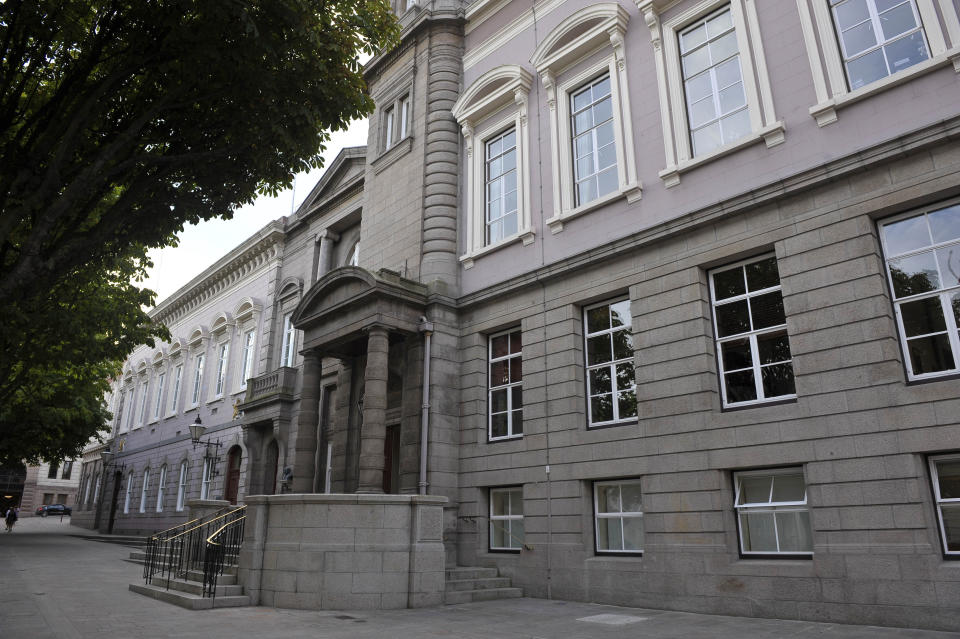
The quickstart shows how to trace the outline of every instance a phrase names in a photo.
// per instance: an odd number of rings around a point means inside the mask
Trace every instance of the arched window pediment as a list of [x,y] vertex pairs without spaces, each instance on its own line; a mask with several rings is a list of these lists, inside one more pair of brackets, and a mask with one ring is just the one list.
[[600,3],[583,8],[570,16],[553,29],[537,48],[531,58],[531,62],[540,75],[549,70],[558,73],[607,41],[617,51],[618,60],[622,55],[623,36],[630,16],[623,7],[617,3]]
[[221,334],[229,328],[235,325],[235,323],[231,314],[226,312],[220,312],[213,321],[211,332],[217,335]]
[[529,71],[517,65],[502,65],[490,70],[475,80],[457,101],[452,110],[453,115],[462,126],[474,126],[478,121],[502,108],[511,102],[524,103],[532,85],[533,76]]

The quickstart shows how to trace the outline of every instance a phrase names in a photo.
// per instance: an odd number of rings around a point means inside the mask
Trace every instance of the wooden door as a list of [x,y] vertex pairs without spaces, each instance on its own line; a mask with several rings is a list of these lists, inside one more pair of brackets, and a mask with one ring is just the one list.
[[239,446],[235,446],[230,449],[228,456],[227,471],[225,493],[225,498],[230,504],[235,505],[237,501],[239,487],[242,456],[242,451]]
[[399,469],[400,433],[399,425],[391,425],[386,427],[386,433],[384,443],[384,465],[382,485],[384,493],[389,494],[394,494],[399,492]]

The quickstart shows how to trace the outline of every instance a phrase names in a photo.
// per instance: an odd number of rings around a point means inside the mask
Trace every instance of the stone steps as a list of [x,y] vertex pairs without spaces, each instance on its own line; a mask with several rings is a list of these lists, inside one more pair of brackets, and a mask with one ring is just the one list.
[[123,535],[87,534],[72,535],[72,536],[88,540],[136,547],[144,547],[149,539],[145,536]]
[[129,589],[134,592],[190,610],[202,610],[216,608],[250,606],[250,597],[246,595],[235,595],[219,596],[215,598],[203,597],[190,593],[174,590],[167,590],[164,586],[140,584],[130,584]]
[[[150,585],[170,590],[187,593],[200,596],[203,590],[202,581],[198,581],[179,579],[166,579],[154,577]],[[218,579],[216,596],[219,598],[223,596],[238,596],[244,594],[243,586],[234,583],[230,584],[224,584],[221,579]]]
[[523,597],[522,589],[512,587],[510,577],[500,577],[497,568],[469,567],[454,567],[446,570],[446,579],[444,597],[444,604],[457,604],[498,599],[513,598]]

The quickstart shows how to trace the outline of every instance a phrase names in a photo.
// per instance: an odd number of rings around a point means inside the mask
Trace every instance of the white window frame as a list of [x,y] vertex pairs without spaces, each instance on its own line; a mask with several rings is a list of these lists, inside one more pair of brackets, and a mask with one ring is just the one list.
[[[523,486],[510,486],[512,487],[493,488],[489,489],[489,532],[488,547],[490,551],[503,552],[519,552],[524,544],[524,539],[517,539],[513,534],[513,522],[519,522],[523,525]],[[510,545],[506,546],[494,546],[494,529],[498,522],[504,522],[506,536]],[[498,514],[493,511],[495,502],[494,495],[500,493],[506,494],[506,502],[509,513]],[[512,512],[512,501],[511,494],[519,494],[521,511],[518,515]]]
[[140,385],[140,402],[138,412],[137,422],[135,428],[141,428],[146,422],[146,411],[148,399],[149,383],[149,379],[145,379]]
[[203,372],[205,361],[205,353],[201,352],[195,355],[195,372],[191,397],[191,407],[195,407],[199,404],[201,396],[203,376]]
[[395,105],[392,105],[384,110],[384,151],[388,150],[392,148],[396,141],[394,138],[394,131],[396,124],[396,110]]
[[239,378],[237,386],[241,391],[247,388],[247,380],[253,376],[253,364],[255,360],[256,336],[256,328],[251,328],[241,333],[242,353],[240,365]]
[[[660,19],[657,0],[635,0],[650,30],[656,66],[666,165],[658,174],[667,188],[678,185],[682,173],[761,141],[769,148],[785,141],[785,124],[776,118],[770,81],[768,76],[755,0],[703,0],[664,20]],[[721,9],[726,5],[730,5],[740,56],[741,74],[750,117],[751,133],[702,155],[694,157],[692,152],[679,45],[679,33],[695,22]]]
[[[520,407],[521,415],[520,432],[514,432],[514,422],[513,389],[518,387],[522,396],[523,385],[522,378],[518,381],[513,381],[510,366],[511,360],[520,359],[522,369],[522,331],[520,327],[518,327],[490,335],[488,339],[488,355],[487,359],[488,373],[487,413],[488,435],[488,441],[498,441],[523,437],[522,414],[522,398]],[[493,419],[493,392],[506,389],[507,401],[507,434],[502,436],[494,436],[492,431]],[[511,377],[509,382],[505,384],[494,386],[491,371],[494,363],[506,362],[508,373]],[[507,337],[508,354],[500,357],[493,357],[493,344],[495,339],[505,336]],[[521,335],[521,351],[512,352],[510,336],[515,333]]]
[[133,481],[133,471],[130,471],[127,476],[127,484],[125,493],[124,508],[123,510],[124,514],[129,514]]
[[169,416],[175,415],[178,411],[178,406],[182,384],[182,379],[184,364],[181,362],[174,367],[174,383],[168,415]]
[[201,485],[200,498],[201,500],[208,499],[212,478],[210,474],[212,467],[210,459],[205,457],[204,460],[201,476]]
[[[466,160],[464,206],[466,213],[466,249],[460,260],[465,269],[473,268],[476,259],[502,247],[518,242],[528,246],[534,241],[529,184],[530,175],[528,113],[529,94],[534,76],[518,65],[503,65],[486,72],[470,85],[454,105],[452,112],[460,125],[465,141]],[[516,132],[517,210],[518,219],[517,232],[489,245],[486,240],[486,143],[512,127]]]
[[145,513],[148,499],[149,484],[150,476],[150,469],[149,467],[144,470],[139,511],[141,513]]
[[410,100],[409,95],[405,95],[400,98],[398,112],[400,116],[399,124],[399,134],[398,141],[406,138],[408,134],[410,109]]
[[[617,327],[612,327],[612,319],[610,328],[594,332],[589,332],[588,321],[588,314],[591,310],[603,307],[608,309],[608,317],[610,312],[608,307],[626,301],[629,309],[629,297],[624,297],[605,301],[585,306],[582,310],[585,377],[587,428],[605,427],[637,422],[639,411],[639,402],[637,406],[638,413],[632,416],[620,417],[618,396],[627,389],[619,389],[617,383],[616,366],[629,363],[633,369],[633,390],[636,397],[637,391],[636,381],[635,350],[633,346],[632,317],[628,311],[627,317],[628,323]],[[590,371],[606,367],[611,371],[611,391],[613,414],[613,419],[605,421],[594,421],[592,413]],[[630,357],[617,359],[611,347],[611,361],[595,364],[589,364],[589,339],[622,331],[626,331],[629,337],[631,349]]]
[[175,509],[176,512],[182,512],[184,509],[184,505],[186,493],[188,474],[188,461],[183,461],[180,465],[178,480],[178,484],[177,499]]
[[[780,332],[784,332],[789,344],[789,333],[787,329],[786,316],[783,324],[753,330],[753,312],[749,305],[749,299],[780,291],[782,301],[782,278],[777,285],[754,291],[748,291],[743,294],[717,301],[713,276],[718,273],[739,269],[743,270],[745,266],[771,258],[777,259],[775,254],[769,253],[721,266],[708,272],[712,320],[722,402],[725,408],[737,408],[792,400],[797,398],[796,390],[790,394],[765,397],[763,388],[762,369],[771,366],[789,364],[794,376],[794,388],[796,388],[796,374],[793,370],[793,348],[790,344],[791,355],[790,359],[763,365],[759,359],[758,336]],[[728,401],[725,377],[726,373],[723,358],[722,344],[743,339],[749,340],[752,362],[751,370],[753,374],[757,399],[734,402]],[[720,337],[718,328],[716,308],[725,305],[739,302],[748,300],[748,311],[751,327],[749,331]],[[735,372],[748,369],[736,369]]]
[[165,491],[165,486],[167,471],[167,467],[165,463],[161,467],[159,476],[157,497],[156,502],[156,512],[163,512]]
[[290,367],[294,366],[295,359],[296,337],[296,330],[292,323],[292,319],[293,311],[284,314],[282,321],[282,340],[281,349],[280,366]]
[[83,504],[87,506],[90,502],[90,497],[91,483],[96,475],[96,473],[91,474],[93,475],[89,475],[84,479],[83,496]]
[[[909,81],[919,76],[952,63],[955,71],[960,72],[960,20],[952,0],[916,0],[916,7],[919,12],[930,54],[929,59],[852,91],[849,89],[841,50],[838,42],[829,0],[797,0],[806,51],[812,74],[817,103],[808,109],[820,127],[826,126],[838,120],[838,109]],[[948,49],[937,8],[943,17],[951,43]]]
[[123,412],[125,407],[125,403],[127,392],[121,389],[118,395],[117,405],[115,417],[115,424],[118,434],[122,434],[128,431],[123,419],[125,416]]
[[99,472],[94,472],[94,489],[93,504],[96,505],[99,499],[100,494],[101,476],[104,471]]
[[[885,229],[889,225],[912,218],[922,217],[927,218],[930,214],[960,206],[960,202],[954,202],[945,206],[941,203],[927,207],[919,211],[913,211],[879,221],[879,231],[883,253],[886,276],[895,313],[900,344],[907,376],[910,381],[926,380],[960,375],[960,330],[951,307],[950,296],[960,294],[960,284],[949,286],[944,285],[946,278],[941,271],[942,266],[935,256],[941,286],[937,290],[897,298],[890,266],[892,261],[924,254],[948,247],[955,247],[960,254],[960,238],[938,243],[931,243],[921,248],[911,250],[901,254],[891,255],[888,247]],[[904,326],[901,306],[905,304],[931,298],[939,299],[945,322],[946,330],[954,361],[954,367],[943,371],[915,374],[909,347],[909,340],[925,337],[920,335],[912,336],[908,339]],[[941,332],[927,335],[932,336]]]
[[960,557],[960,546],[955,550],[950,550],[945,528],[943,514],[943,506],[960,511],[960,497],[944,498],[941,493],[939,478],[939,472],[936,466],[937,462],[950,461],[960,462],[960,454],[954,454],[931,456],[928,460],[930,475],[934,497],[939,530],[943,553],[945,557],[954,558]]
[[[638,549],[628,549],[624,547],[618,549],[600,548],[600,524],[601,518],[610,521],[615,520],[619,521],[621,530],[620,534],[621,546],[625,546],[624,519],[640,519],[642,528],[643,522],[643,511],[623,511],[622,486],[627,485],[635,485],[639,487],[641,483],[641,479],[628,479],[624,480],[606,480],[593,482],[593,497],[595,552],[599,555],[613,554],[618,555],[643,555],[643,542]],[[617,486],[620,490],[620,511],[599,511],[598,489],[606,486]]]
[[[745,557],[760,556],[812,557],[814,551],[798,551],[794,550],[780,551],[780,537],[776,524],[776,516],[773,517],[775,536],[778,548],[776,551],[764,550],[756,551],[744,549],[744,541],[740,518],[742,513],[810,512],[807,497],[807,484],[802,467],[764,469],[735,472],[733,477],[734,481],[734,506],[737,522],[738,547],[741,555]],[[768,502],[751,502],[740,504],[741,487],[740,478],[745,477],[775,477],[779,475],[799,475],[804,482],[804,499],[800,501],[790,501],[776,502],[772,501],[772,493],[775,479],[771,481]],[[810,537],[812,549],[813,539],[813,530],[811,521]]]
[[[563,21],[546,36],[530,58],[547,91],[550,125],[554,212],[546,221],[552,233],[562,232],[566,221],[624,197],[629,204],[638,201],[642,194],[642,187],[638,177],[631,114],[624,42],[629,15],[618,3],[600,3],[583,8]],[[605,72],[610,75],[619,190],[579,205],[575,205],[570,94]],[[569,72],[571,67],[602,51],[602,59],[585,69]],[[577,37],[570,39],[566,37],[586,25],[590,25]]]
[[383,129],[382,137],[383,141],[382,153],[386,153],[408,137],[410,133],[411,99],[411,92],[406,90],[387,102],[383,109],[381,118]]
[[157,379],[156,398],[152,421],[157,421],[161,416],[163,401],[163,395],[165,384],[166,370],[158,372]]
[[227,340],[218,344],[217,355],[217,375],[213,399],[217,399],[222,398],[226,390],[226,379],[229,362],[230,344]]

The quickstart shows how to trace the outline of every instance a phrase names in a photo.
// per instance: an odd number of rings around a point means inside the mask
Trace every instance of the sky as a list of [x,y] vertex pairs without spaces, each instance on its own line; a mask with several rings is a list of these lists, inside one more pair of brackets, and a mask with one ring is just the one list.
[[260,197],[253,203],[236,210],[231,220],[215,219],[188,226],[180,233],[178,246],[151,250],[148,254],[154,265],[149,271],[147,280],[140,286],[157,292],[156,302],[160,303],[204,270],[271,221],[285,215],[290,215],[309,193],[342,148],[367,144],[367,123],[366,119],[353,122],[346,131],[333,133],[324,156],[324,168],[297,175],[294,187],[281,193],[276,197]]

